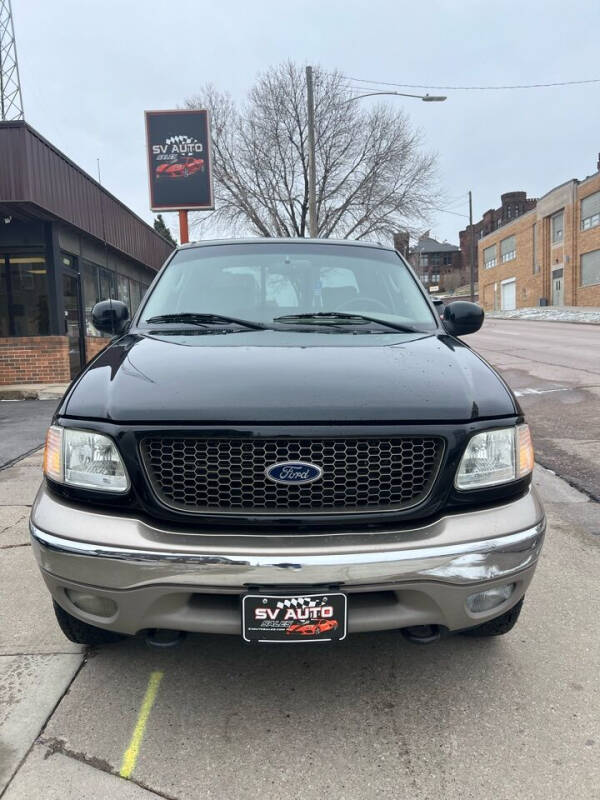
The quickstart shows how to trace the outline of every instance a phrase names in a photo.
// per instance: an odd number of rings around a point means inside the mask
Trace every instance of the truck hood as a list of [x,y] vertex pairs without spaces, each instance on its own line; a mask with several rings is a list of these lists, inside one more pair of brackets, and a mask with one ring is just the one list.
[[422,422],[459,422],[514,415],[519,409],[509,389],[489,365],[461,341],[444,334],[345,334],[266,330],[201,335],[168,333],[158,334],[130,333],[109,346],[89,365],[71,387],[58,411],[59,415],[127,423],[292,423],[315,422],[351,423]]

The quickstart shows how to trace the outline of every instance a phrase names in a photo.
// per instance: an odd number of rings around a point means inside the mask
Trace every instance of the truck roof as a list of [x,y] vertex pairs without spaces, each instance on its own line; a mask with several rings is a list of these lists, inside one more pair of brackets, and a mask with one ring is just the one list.
[[187,249],[205,246],[233,244],[254,244],[258,243],[273,244],[282,244],[280,243],[293,244],[303,243],[310,244],[318,244],[347,245],[359,247],[373,248],[394,251],[393,246],[387,246],[377,242],[366,242],[346,239],[316,238],[307,238],[297,237],[293,238],[277,237],[249,237],[245,238],[237,238],[206,240],[179,245],[178,249]]

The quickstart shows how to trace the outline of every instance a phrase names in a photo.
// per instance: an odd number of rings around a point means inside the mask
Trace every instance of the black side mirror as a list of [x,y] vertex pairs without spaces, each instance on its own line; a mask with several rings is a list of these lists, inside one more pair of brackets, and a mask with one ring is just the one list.
[[454,336],[463,336],[475,332],[481,328],[484,320],[484,310],[478,305],[474,303],[463,301],[455,301],[447,305],[444,311],[443,322],[448,333]]
[[92,310],[92,321],[94,326],[99,330],[106,333],[117,335],[123,332],[129,317],[129,310],[126,304],[121,301],[115,300],[105,300],[95,304]]

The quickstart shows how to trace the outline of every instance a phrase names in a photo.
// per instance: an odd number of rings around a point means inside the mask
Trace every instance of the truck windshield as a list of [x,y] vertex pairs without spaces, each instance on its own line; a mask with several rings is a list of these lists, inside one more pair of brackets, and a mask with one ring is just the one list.
[[[349,318],[343,320],[344,329],[352,324],[351,315],[356,315],[355,325],[365,325],[357,316],[361,314],[373,321],[380,320],[429,331],[437,329],[434,316],[415,280],[401,259],[393,250],[340,244],[265,242],[201,246],[179,251],[165,269],[142,311],[140,322],[145,325],[151,319],[168,315],[195,314],[220,315],[264,323],[289,315],[309,315],[315,312],[315,326],[342,324],[339,317],[325,318],[323,312],[345,312]],[[298,320],[290,319],[284,326],[310,325],[310,316]]]

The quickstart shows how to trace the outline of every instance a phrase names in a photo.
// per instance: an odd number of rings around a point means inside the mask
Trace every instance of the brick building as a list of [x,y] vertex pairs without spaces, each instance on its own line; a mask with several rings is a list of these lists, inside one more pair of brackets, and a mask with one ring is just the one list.
[[481,266],[479,278],[480,301],[486,310],[505,309],[542,305],[600,306],[600,154],[597,172],[583,180],[572,179],[552,189],[538,200],[535,207],[508,223],[482,237],[478,244],[478,256]]
[[[450,291],[465,282],[461,250],[458,247],[447,242],[439,242],[430,236],[430,231],[426,232],[420,236],[416,245],[408,250],[408,259],[424,286],[431,291],[441,292]],[[396,240],[394,236],[395,245],[399,250]]]
[[160,266],[173,248],[168,242],[28,125],[22,121],[0,123],[0,384],[69,381],[108,341],[92,325],[91,310],[97,300],[111,298],[123,300],[133,313]]
[[[490,209],[484,213],[480,221],[473,223],[475,246],[475,269],[474,273],[475,281],[478,281],[478,270],[479,262],[477,256],[477,243],[482,237],[487,235],[518,217],[534,208],[536,204],[536,199],[527,197],[525,191],[511,191],[501,195],[501,206],[496,209]],[[470,276],[471,262],[471,228],[469,224],[465,229],[459,232],[459,245],[462,255],[462,262],[467,276]]]

